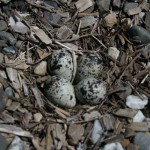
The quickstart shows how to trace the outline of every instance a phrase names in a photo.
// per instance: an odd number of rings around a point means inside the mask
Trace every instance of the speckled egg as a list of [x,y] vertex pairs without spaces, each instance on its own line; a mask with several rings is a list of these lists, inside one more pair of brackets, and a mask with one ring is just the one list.
[[62,107],[72,108],[73,107],[76,105],[76,101],[74,89],[71,83],[67,80],[61,77],[57,76],[53,76],[49,78],[45,83],[43,89],[44,87],[44,91],[45,95],[48,99],[49,100],[54,103],[54,104],[59,106]]
[[105,97],[106,93],[106,86],[100,81],[94,78],[87,78],[83,80],[78,83],[75,87],[76,98],[82,103],[85,104],[95,105],[100,103]]
[[81,81],[83,79],[90,77],[98,78],[103,69],[103,62],[101,56],[99,54],[92,52],[89,52],[85,53],[79,58],[78,63],[77,71],[75,80],[77,83]]
[[54,75],[60,76],[70,81],[71,81],[73,74],[74,69],[73,60],[72,56],[70,52],[66,50],[57,50],[53,52],[50,57],[48,61],[48,69],[51,74]]

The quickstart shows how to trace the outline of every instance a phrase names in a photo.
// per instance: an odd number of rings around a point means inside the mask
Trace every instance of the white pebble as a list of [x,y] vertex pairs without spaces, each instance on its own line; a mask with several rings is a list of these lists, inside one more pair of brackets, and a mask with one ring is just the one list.
[[124,150],[121,144],[117,142],[115,143],[111,143],[104,146],[104,148],[99,149],[101,150]]
[[138,111],[136,115],[134,116],[133,121],[134,122],[144,122],[142,121],[146,118],[145,117],[141,111]]
[[109,47],[108,51],[108,55],[117,60],[118,56],[119,58],[120,51],[115,47]]
[[129,95],[126,99],[126,104],[129,108],[136,109],[143,109],[145,106],[146,104],[147,106],[148,100],[147,96],[143,95],[140,95],[144,98],[142,100],[140,97],[133,95]]
[[102,136],[104,132],[100,123],[99,120],[95,120],[92,133],[92,142],[95,144],[101,137],[102,139]]

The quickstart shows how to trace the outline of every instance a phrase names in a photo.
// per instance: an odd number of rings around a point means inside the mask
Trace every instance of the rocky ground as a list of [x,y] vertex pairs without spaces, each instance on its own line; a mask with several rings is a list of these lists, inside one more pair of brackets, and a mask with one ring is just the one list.
[[150,0],[42,0],[0,0],[0,102],[0,150],[85,150],[150,150],[150,112],[149,108],[150,88]]

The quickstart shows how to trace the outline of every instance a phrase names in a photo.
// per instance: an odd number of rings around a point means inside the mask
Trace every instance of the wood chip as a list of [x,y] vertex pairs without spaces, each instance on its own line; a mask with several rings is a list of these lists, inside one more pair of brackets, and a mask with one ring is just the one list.
[[22,129],[22,128],[11,125],[4,124],[0,124],[0,131],[5,133],[14,134],[19,136],[33,138],[33,135],[29,132]]
[[115,114],[115,115],[123,117],[132,118],[136,115],[138,111],[136,110],[131,109],[127,108],[125,109],[119,109]]
[[52,41],[45,32],[41,29],[38,29],[34,30],[35,34],[43,43],[47,44],[47,45],[52,43]]
[[130,124],[129,123],[128,127],[133,130],[136,131],[149,131],[149,128],[147,122],[134,122]]

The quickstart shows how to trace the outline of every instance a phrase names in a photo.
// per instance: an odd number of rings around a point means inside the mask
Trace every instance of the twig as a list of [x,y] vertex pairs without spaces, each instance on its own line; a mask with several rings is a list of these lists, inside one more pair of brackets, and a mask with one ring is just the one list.
[[25,0],[26,2],[32,6],[46,10],[50,12],[50,13],[54,13],[55,11],[49,8],[39,5],[33,3],[28,0]]
[[100,43],[103,47],[107,49],[107,47],[101,42],[103,41],[101,41],[93,35],[91,36]]
[[134,90],[137,95],[143,100],[145,98],[141,95],[140,95],[138,91],[134,88],[132,84],[128,81],[127,83],[128,83],[130,87]]
[[118,80],[118,84],[124,75],[126,71],[130,66],[131,68],[131,66],[136,59],[140,57],[139,56],[142,54],[140,52],[127,66],[121,74]]

